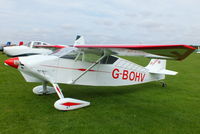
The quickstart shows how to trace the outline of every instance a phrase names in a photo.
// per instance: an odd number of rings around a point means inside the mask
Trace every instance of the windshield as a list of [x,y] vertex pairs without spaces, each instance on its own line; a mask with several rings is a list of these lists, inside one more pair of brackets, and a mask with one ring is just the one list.
[[72,54],[77,53],[78,48],[77,50],[77,48],[69,47],[67,48],[59,49],[59,50],[51,54],[52,55],[59,57],[63,57],[67,55],[71,55]]
[[34,41],[33,46],[42,45],[42,43],[40,42],[35,42]]

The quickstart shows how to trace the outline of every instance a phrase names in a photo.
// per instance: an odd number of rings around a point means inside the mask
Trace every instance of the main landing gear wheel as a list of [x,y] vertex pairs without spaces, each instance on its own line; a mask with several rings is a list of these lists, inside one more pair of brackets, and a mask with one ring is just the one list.
[[161,86],[164,88],[168,86],[167,85],[165,82],[161,82]]
[[66,111],[82,108],[90,105],[90,102],[85,101],[71,98],[64,98],[64,96],[61,89],[60,88],[57,83],[55,83],[51,82],[51,83],[53,86],[54,87],[47,86],[47,82],[43,82],[43,85],[38,86],[34,88],[33,89],[33,93],[37,94],[38,95],[48,94],[57,93],[57,94],[60,99],[55,102],[54,105],[55,108],[62,111]]
[[64,111],[74,110],[77,109],[85,107],[90,105],[90,102],[85,101],[71,98],[62,98],[58,100],[54,103],[54,107],[59,110]]
[[57,83],[52,83],[53,86],[56,92],[60,99],[58,100],[54,103],[54,107],[59,110],[64,111],[72,110],[82,108],[90,105],[90,102],[85,101],[71,98],[64,98],[64,94],[63,96],[62,91],[60,88]]
[[45,90],[43,87],[43,85],[39,85],[41,86],[37,86],[33,88],[33,93],[38,94],[36,95],[50,94],[56,93],[55,89],[52,87],[48,86],[47,85]]

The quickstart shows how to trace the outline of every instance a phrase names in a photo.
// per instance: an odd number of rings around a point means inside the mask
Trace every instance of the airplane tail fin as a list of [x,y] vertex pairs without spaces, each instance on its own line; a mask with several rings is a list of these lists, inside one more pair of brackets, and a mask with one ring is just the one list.
[[11,44],[10,40],[9,42],[6,43],[6,46],[10,46]]
[[19,46],[23,45],[24,43],[25,42],[21,41],[19,42]]
[[166,69],[166,60],[156,59],[151,59],[151,60],[147,66],[144,68],[147,68],[148,69],[150,73],[154,74],[167,75],[176,75],[178,72],[173,71],[169,70]]
[[85,45],[85,41],[83,36],[77,35],[74,45],[74,46],[77,45]]

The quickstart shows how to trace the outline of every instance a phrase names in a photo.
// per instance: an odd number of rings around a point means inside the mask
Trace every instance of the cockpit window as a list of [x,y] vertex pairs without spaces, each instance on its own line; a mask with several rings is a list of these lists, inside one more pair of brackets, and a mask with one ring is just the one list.
[[60,57],[60,58],[71,59],[75,59],[78,54],[78,52],[74,50],[72,50],[72,51],[65,55]]
[[[87,53],[79,51],[77,48],[72,47],[68,47],[68,48],[59,49],[59,50],[51,54],[52,55],[59,57],[59,58],[72,59],[76,61],[78,60],[79,61],[89,62],[93,63],[95,62],[102,57],[102,55],[94,53]],[[117,62],[118,58],[110,55],[111,56],[107,56],[102,59],[99,63],[102,64],[113,64],[116,60]]]
[[41,42],[34,42],[33,46],[41,45]]
[[118,58],[110,55],[111,56],[107,56],[103,58],[100,62],[102,64],[113,64],[116,60],[117,62]]
[[71,59],[75,59],[78,54],[79,53],[77,48],[70,47],[68,48],[64,48],[57,51],[51,54],[52,55],[62,58]]
[[93,63],[100,59],[102,56],[103,55],[93,53],[89,53],[85,52],[84,55],[84,61]]

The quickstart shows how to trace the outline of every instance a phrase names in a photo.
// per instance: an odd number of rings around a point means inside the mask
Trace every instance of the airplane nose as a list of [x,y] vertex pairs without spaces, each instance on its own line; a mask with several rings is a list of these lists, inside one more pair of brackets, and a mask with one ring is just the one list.
[[19,58],[17,57],[13,58],[11,58],[4,61],[5,64],[15,68],[18,68],[19,64]]

